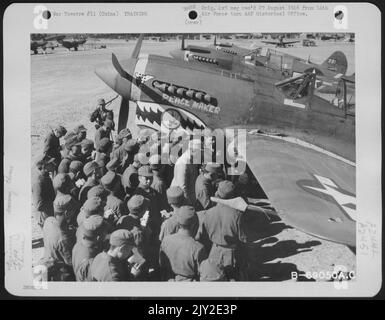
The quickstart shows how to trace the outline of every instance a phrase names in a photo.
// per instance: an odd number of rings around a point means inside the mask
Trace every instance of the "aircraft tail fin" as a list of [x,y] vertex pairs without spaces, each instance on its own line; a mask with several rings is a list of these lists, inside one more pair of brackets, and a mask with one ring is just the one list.
[[134,49],[131,55],[131,58],[135,58],[134,59],[138,58],[141,48],[144,35],[142,33],[139,37]]
[[344,53],[340,51],[336,51],[329,56],[322,64],[322,66],[323,66],[330,70],[344,75],[346,72],[348,65],[347,59]]

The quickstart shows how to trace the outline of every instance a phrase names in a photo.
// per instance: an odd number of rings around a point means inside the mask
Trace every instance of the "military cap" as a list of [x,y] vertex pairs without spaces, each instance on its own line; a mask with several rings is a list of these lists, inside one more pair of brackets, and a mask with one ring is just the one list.
[[71,195],[65,194],[67,195],[61,195],[55,198],[53,205],[54,207],[54,211],[57,213],[63,213],[66,211],[71,211],[75,206],[75,201]]
[[112,158],[106,165],[107,170],[111,171],[115,171],[119,166],[119,159],[117,158]]
[[91,216],[92,215],[101,213],[101,210],[103,210],[105,204],[100,197],[94,197],[92,198],[87,199],[82,208],[83,211],[86,212],[87,216]]
[[207,259],[203,261],[202,262],[200,266],[200,281],[226,281],[226,278],[223,267],[214,261],[213,262],[211,259]]
[[82,147],[91,148],[93,149],[94,147],[94,142],[92,140],[88,139],[84,139],[81,141],[81,145]]
[[76,172],[81,171],[83,167],[83,163],[81,161],[77,160],[72,160],[70,164],[69,169],[72,172]]
[[141,176],[149,177],[153,177],[153,174],[151,169],[150,166],[146,165],[143,166],[138,169],[138,175]]
[[128,245],[135,246],[135,242],[133,233],[129,231],[124,229],[120,229],[113,232],[110,236],[110,244],[117,247],[120,246],[124,245]]
[[36,165],[38,167],[42,167],[42,166],[50,163],[54,163],[55,160],[56,159],[45,156],[41,156],[37,158]]
[[221,181],[218,186],[217,193],[218,196],[223,199],[228,199],[232,198],[235,194],[235,185],[230,181],[224,180],[226,181]]
[[145,153],[137,153],[134,157],[134,162],[138,163],[142,165],[146,165],[148,162],[148,158]]
[[179,205],[183,203],[185,199],[184,196],[183,190],[180,187],[176,186],[172,186],[166,191],[168,203],[171,205],[172,204]]
[[53,185],[54,189],[58,190],[62,189],[67,186],[70,186],[71,182],[71,179],[69,175],[65,173],[60,173],[56,175],[53,180]]
[[102,185],[98,185],[93,187],[88,191],[87,195],[87,199],[90,199],[94,197],[98,197],[102,199],[103,200],[105,200],[109,194],[109,190],[108,192]]
[[125,151],[130,152],[135,152],[137,148],[137,142],[131,139],[129,140],[125,143],[123,147]]
[[114,122],[112,121],[113,120],[107,119],[104,121],[104,125],[108,128],[113,129],[114,125]]
[[105,104],[105,99],[101,98],[99,99],[98,99],[97,103],[99,104],[97,105],[104,104]]
[[63,126],[58,125],[55,129],[59,134],[63,136],[66,135],[67,131]]
[[190,226],[194,224],[194,223],[198,223],[198,217],[195,211],[194,207],[190,206],[183,206],[179,208],[177,212],[177,221],[179,225],[186,226]]
[[209,173],[213,173],[218,174],[223,172],[222,165],[217,163],[209,162],[211,163],[207,163],[204,167],[204,171],[208,172]]
[[99,147],[99,151],[104,153],[107,152],[112,145],[113,142],[109,139],[107,138],[103,138],[100,140]]
[[149,158],[150,169],[151,168],[153,170],[159,170],[161,167],[161,159],[160,155],[156,154],[155,154]]
[[87,129],[83,126],[85,125],[80,124],[76,126],[74,130],[74,131],[77,135],[78,133],[87,131]]
[[95,237],[101,233],[105,226],[105,223],[103,217],[98,215],[91,215],[83,220],[83,234],[87,237],[91,237],[91,238]]
[[101,179],[101,183],[107,190],[111,191],[114,187],[120,180],[119,181],[120,177],[117,174],[111,171],[108,171]]
[[130,139],[132,138],[132,134],[130,130],[127,128],[125,128],[121,130],[118,134],[118,138],[121,139],[126,138]]
[[85,164],[83,168],[83,171],[86,176],[89,176],[92,172],[100,167],[100,165],[98,163],[94,161],[90,161]]
[[128,208],[130,213],[134,214],[142,212],[144,208],[148,208],[149,204],[149,200],[141,195],[133,195],[127,203],[127,208]]

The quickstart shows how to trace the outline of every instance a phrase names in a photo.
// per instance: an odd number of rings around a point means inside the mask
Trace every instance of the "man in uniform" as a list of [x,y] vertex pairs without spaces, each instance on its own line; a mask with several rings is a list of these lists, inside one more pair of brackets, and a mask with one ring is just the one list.
[[117,149],[132,138],[132,136],[131,131],[127,128],[123,128],[118,134],[115,139],[113,150],[114,151]]
[[[213,243],[209,255],[210,259],[221,265],[224,269],[228,279],[239,280],[245,280],[243,272],[245,264],[244,249],[244,244],[247,240],[244,230],[244,217],[242,212],[220,203],[206,211],[202,228],[202,239],[208,238]],[[231,199],[235,197],[236,191],[234,184],[229,181],[222,181],[219,184],[216,196],[222,199]]]
[[122,177],[122,183],[125,193],[130,197],[137,187],[139,183],[138,176],[138,170],[141,166],[141,160],[146,156],[140,153],[134,156],[133,163],[128,166],[124,171]]
[[184,191],[184,195],[188,204],[194,206],[196,202],[195,189],[195,183],[197,178],[199,174],[199,165],[192,162],[193,159],[200,156],[201,152],[201,141],[197,140],[190,141],[188,150],[183,153],[181,157],[179,157],[175,164],[174,169],[174,176],[170,186],[178,186]]
[[86,137],[86,134],[87,130],[82,124],[78,124],[71,132],[68,132],[64,138],[65,142],[65,147],[63,151],[63,157],[65,157],[69,152],[72,146],[80,144]]
[[221,165],[216,163],[207,163],[203,168],[201,173],[198,177],[195,184],[195,192],[197,201],[195,206],[198,211],[210,209],[214,205],[211,200],[210,197],[214,196],[215,193],[214,184],[218,176],[223,170]]
[[90,265],[92,262],[94,257],[102,251],[103,247],[103,242],[106,235],[106,230],[105,223],[102,216],[98,215],[92,215],[83,221],[83,230],[82,237],[74,246],[72,252],[72,264],[76,279],[76,281],[91,281],[89,271]]
[[160,242],[168,235],[173,234],[177,232],[179,227],[177,219],[177,212],[182,205],[184,205],[185,201],[184,195],[182,189],[178,187],[170,187],[167,191],[167,199],[169,204],[173,210],[170,214],[170,217],[163,221],[160,232],[159,237]]
[[36,210],[35,218],[39,226],[43,229],[44,222],[47,217],[54,215],[53,204],[55,197],[55,193],[52,181],[49,174],[55,170],[54,158],[48,159],[45,157],[37,161],[36,166],[39,172],[33,176],[32,185],[32,193],[33,203]]
[[203,245],[194,239],[199,224],[195,209],[191,206],[182,206],[178,211],[177,220],[179,225],[179,229],[177,233],[165,237],[161,243],[160,254],[160,263],[163,280],[169,280],[173,278],[176,281],[199,281],[199,267],[202,261],[207,258],[207,253]]
[[161,157],[157,154],[154,155],[149,158],[149,164],[151,169],[153,173],[153,181],[151,185],[152,188],[159,193],[161,202],[163,208],[168,208],[167,196],[166,193],[167,187],[165,178],[162,174],[163,170],[163,166],[161,163]]
[[102,126],[96,131],[94,140],[95,146],[96,149],[98,150],[100,146],[100,143],[101,139],[106,138],[107,138],[110,140],[111,131],[113,128],[113,121],[108,119],[107,118],[104,122],[103,126]]
[[83,204],[86,200],[88,191],[93,187],[98,185],[101,177],[101,173],[99,165],[94,161],[93,161],[86,163],[86,164],[83,169],[83,171],[87,179],[85,183],[81,188],[79,192],[79,196],[78,198],[81,204]]
[[103,163],[103,168],[110,160],[110,156],[112,149],[112,141],[108,138],[102,138],[96,151],[95,161],[99,163]]
[[64,156],[58,167],[58,173],[69,173],[69,171],[70,165],[72,161],[81,161],[82,159],[81,147],[80,143],[76,143],[78,144],[72,144],[70,148],[67,146],[69,151],[68,152],[66,156]]
[[95,128],[98,129],[101,127],[106,119],[112,120],[114,119],[114,115],[112,110],[110,110],[106,109],[106,104],[105,100],[102,98],[98,100],[98,108],[91,114],[90,119],[91,122],[95,122]]
[[92,281],[102,281],[106,282],[117,281],[126,281],[130,280],[130,274],[127,259],[132,254],[132,250],[135,246],[134,237],[132,233],[127,230],[121,229],[113,232],[110,237],[110,247],[108,251],[99,253],[94,259],[91,265],[90,272]]
[[110,194],[108,195],[106,205],[104,209],[105,213],[105,217],[114,227],[118,220],[123,216],[128,214],[127,209],[123,201],[119,198],[119,194],[121,191],[121,180],[120,176],[115,173],[109,170],[101,179],[101,184]]
[[153,179],[153,174],[151,168],[147,165],[146,165],[139,168],[138,172],[139,180],[139,184],[134,193],[134,194],[141,195],[149,200],[150,205],[149,210],[148,226],[152,233],[154,241],[157,241],[159,236],[161,221],[161,216],[160,211],[164,209],[161,206],[159,194],[155,190],[151,188],[151,186]]
[[63,126],[57,126],[55,129],[51,130],[44,140],[44,144],[43,155],[46,157],[53,158],[55,161],[56,169],[61,161],[61,151],[60,138],[66,135],[67,131]]

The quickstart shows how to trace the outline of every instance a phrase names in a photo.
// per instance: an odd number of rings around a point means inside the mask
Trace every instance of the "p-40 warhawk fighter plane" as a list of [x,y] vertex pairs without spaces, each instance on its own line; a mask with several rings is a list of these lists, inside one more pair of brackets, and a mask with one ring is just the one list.
[[285,48],[290,45],[300,42],[301,41],[295,40],[289,41],[285,41],[283,37],[280,37],[278,41],[262,41],[263,43],[275,45],[276,47]]
[[62,46],[66,48],[70,51],[72,47],[76,51],[78,51],[78,48],[79,46],[84,44],[87,40],[87,38],[76,39],[74,38],[66,38],[59,40],[59,42]]
[[356,211],[355,182],[355,113],[349,113],[349,102],[344,91],[346,81],[341,77],[341,87],[335,103],[316,95],[314,89],[317,74],[309,73],[282,80],[271,71],[251,75],[237,74],[215,68],[211,69],[196,63],[188,63],[167,57],[155,55],[139,55],[142,37],[138,41],[130,58],[121,61],[113,54],[111,64],[96,70],[96,74],[109,86],[122,96],[118,129],[136,125],[161,130],[162,116],[174,117],[183,129],[189,131],[193,129],[237,127],[242,119],[254,119],[242,127],[248,129],[245,159],[275,209],[285,223],[318,237],[355,247]]

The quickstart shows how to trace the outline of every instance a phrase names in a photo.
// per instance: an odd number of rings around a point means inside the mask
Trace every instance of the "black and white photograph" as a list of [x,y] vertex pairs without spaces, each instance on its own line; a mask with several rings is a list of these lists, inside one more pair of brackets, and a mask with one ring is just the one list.
[[[378,34],[375,28],[380,20],[375,8],[361,4],[201,4],[89,4],[19,5],[8,7],[4,21],[4,116],[6,120],[4,128],[4,212],[6,289],[14,295],[50,296],[191,297],[366,296],[375,295],[380,286],[381,252],[381,82]],[[358,24],[358,17],[373,17],[373,24],[365,28]],[[15,29],[14,13],[27,18]]]
[[356,268],[355,195],[355,91],[354,34],[340,33],[302,33],[221,34],[31,34],[31,118],[32,172],[33,266],[44,264],[48,270],[48,280],[57,281],[327,281],[332,273],[345,272],[353,280]]

